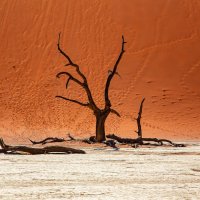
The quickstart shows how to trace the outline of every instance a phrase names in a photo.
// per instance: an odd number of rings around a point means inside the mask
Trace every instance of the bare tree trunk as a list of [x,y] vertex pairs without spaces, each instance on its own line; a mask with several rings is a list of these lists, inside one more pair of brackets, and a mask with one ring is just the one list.
[[101,112],[103,111],[99,111],[97,112],[99,113],[95,114],[96,118],[96,138],[97,142],[101,142],[106,140],[105,131],[105,122],[110,112],[109,111],[105,112],[106,111]]
[[105,119],[102,118],[104,117],[100,117],[96,119],[96,139],[98,142],[102,142],[102,141],[106,140],[105,135]]

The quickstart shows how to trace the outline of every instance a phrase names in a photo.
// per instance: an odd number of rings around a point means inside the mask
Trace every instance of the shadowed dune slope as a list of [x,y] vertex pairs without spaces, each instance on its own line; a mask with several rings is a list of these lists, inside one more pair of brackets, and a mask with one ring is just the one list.
[[17,143],[26,141],[29,136],[34,139],[49,136],[64,136],[69,132],[78,137],[94,135],[95,129],[95,120],[90,110],[55,98],[56,94],[81,100],[87,102],[86,95],[77,85],[71,82],[67,92],[65,88],[66,78],[56,79],[57,72],[71,68],[63,66],[67,62],[58,52],[56,47],[59,32],[61,32],[61,45],[76,63],[80,65],[82,70],[86,75],[96,102],[100,106],[104,105],[103,93],[106,79],[108,75],[108,70],[112,69],[121,47],[121,35],[124,34],[126,42],[125,53],[118,70],[121,77],[116,76],[111,83],[110,94],[113,107],[121,113],[122,117],[118,118],[114,115],[110,115],[106,123],[106,133],[115,133],[120,135],[135,137],[136,124],[133,118],[137,116],[139,105],[143,97],[147,97],[144,105],[143,122],[144,136],[161,137],[166,137],[170,139],[200,139],[200,31],[200,2],[196,0],[128,0],[123,2],[119,0],[110,0],[96,1],[82,0],[78,1],[70,0],[29,1],[21,0],[0,0],[0,38],[1,42],[0,49],[0,135],[6,139]]

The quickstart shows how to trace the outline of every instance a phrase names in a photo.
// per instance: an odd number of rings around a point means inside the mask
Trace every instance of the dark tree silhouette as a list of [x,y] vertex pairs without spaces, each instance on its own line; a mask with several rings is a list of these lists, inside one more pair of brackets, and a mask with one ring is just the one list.
[[142,114],[143,104],[145,100],[145,98],[143,98],[142,102],[141,102],[138,114],[138,117],[136,118],[138,129],[139,130],[135,132],[138,134],[138,138],[142,138],[142,131],[141,122]]
[[158,144],[156,145],[164,145],[162,144],[167,143],[172,146],[177,147],[185,147],[185,145],[184,144],[180,144],[174,143],[171,141],[166,139],[150,138],[143,138],[142,133],[141,119],[142,117],[143,104],[145,100],[145,98],[143,98],[143,100],[141,102],[138,114],[138,117],[134,119],[137,121],[137,125],[138,129],[139,130],[135,131],[138,135],[138,138],[134,139],[130,138],[122,138],[113,134],[110,134],[105,137],[115,140],[120,143],[135,145],[135,144],[146,145],[153,145],[150,143],[143,143],[146,142],[153,142]]
[[109,98],[109,91],[111,80],[113,79],[114,75],[119,75],[117,71],[118,66],[123,55],[125,51],[124,46],[126,42],[125,43],[123,35],[122,38],[121,50],[115,63],[113,69],[108,71],[108,77],[106,82],[104,94],[105,98],[105,105],[103,109],[99,108],[96,104],[92,96],[91,91],[89,87],[88,82],[86,77],[81,70],[79,65],[73,62],[69,55],[63,51],[60,45],[60,35],[59,33],[57,48],[58,46],[58,51],[65,57],[68,63],[64,66],[70,66],[75,68],[77,73],[80,77],[82,81],[74,77],[71,73],[64,71],[61,72],[57,74],[57,78],[59,78],[63,75],[67,76],[68,78],[66,82],[66,90],[70,81],[73,81],[84,89],[86,93],[88,98],[88,102],[87,103],[83,103],[77,100],[71,99],[61,96],[56,96],[56,98],[60,98],[64,100],[72,102],[77,104],[91,109],[96,118],[96,140],[97,142],[101,142],[105,140],[106,139],[105,132],[105,122],[107,118],[110,113],[116,114],[120,118],[120,114],[115,110],[111,108],[112,106],[111,102]]
[[78,149],[71,148],[67,147],[59,146],[49,146],[41,148],[34,148],[26,146],[12,146],[5,144],[3,139],[1,137],[0,140],[0,144],[1,150],[0,148],[0,153],[9,154],[29,154],[33,155],[40,154],[60,153],[71,154],[85,154],[85,151]]
[[29,140],[33,145],[40,144],[44,145],[48,143],[50,143],[63,142],[67,141],[67,140],[63,138],[53,137],[48,137],[40,141],[34,141],[30,139]]

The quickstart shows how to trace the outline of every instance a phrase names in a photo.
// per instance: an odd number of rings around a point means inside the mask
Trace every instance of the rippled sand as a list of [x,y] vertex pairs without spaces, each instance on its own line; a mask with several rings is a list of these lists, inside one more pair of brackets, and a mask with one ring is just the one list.
[[85,149],[88,154],[82,155],[42,155],[38,156],[0,155],[0,200],[43,199],[47,200],[50,199],[107,199],[111,200],[122,199],[177,199],[200,199],[200,144],[196,144],[185,148],[165,148],[161,147],[151,148],[125,149],[121,149],[118,151],[106,149]]

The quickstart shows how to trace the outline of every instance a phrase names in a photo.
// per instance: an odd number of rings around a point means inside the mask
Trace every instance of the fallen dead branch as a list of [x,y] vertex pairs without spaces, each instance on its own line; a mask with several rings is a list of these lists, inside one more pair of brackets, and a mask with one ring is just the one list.
[[31,155],[42,154],[58,153],[73,154],[85,154],[85,151],[78,149],[71,148],[67,147],[57,146],[49,146],[42,148],[35,148],[24,146],[14,146],[6,145],[1,137],[0,141],[0,145],[2,149],[1,149],[0,153],[11,154],[17,154],[15,153],[22,154],[33,154]]
[[92,136],[88,138],[80,139],[75,138],[69,134],[68,135],[68,136],[70,140],[67,141],[76,141],[85,143],[90,144],[96,143],[97,141],[95,137],[96,136]]
[[135,145],[133,144],[148,145],[152,145],[152,143],[143,143],[146,142],[154,142],[161,146],[162,145],[165,143],[167,143],[171,145],[171,146],[178,147],[185,147],[185,145],[183,144],[178,144],[174,143],[171,141],[166,139],[150,138],[139,138],[135,139],[127,138],[122,138],[117,136],[113,134],[110,134],[105,137],[112,139],[113,139],[120,143],[124,144],[128,144]]
[[48,143],[63,142],[68,141],[63,138],[53,137],[49,137],[47,138],[46,138],[40,141],[34,141],[30,139],[29,140],[33,145],[38,144],[42,144],[43,145]]
[[6,151],[4,149],[0,149],[0,153],[6,153]]
[[40,144],[44,145],[50,143],[63,142],[72,141],[81,142],[89,144],[96,143],[96,141],[95,136],[91,136],[90,138],[80,139],[75,138],[69,134],[68,133],[68,137],[69,139],[60,138],[56,137],[48,137],[40,141],[34,141],[30,139],[29,140],[33,145]]

